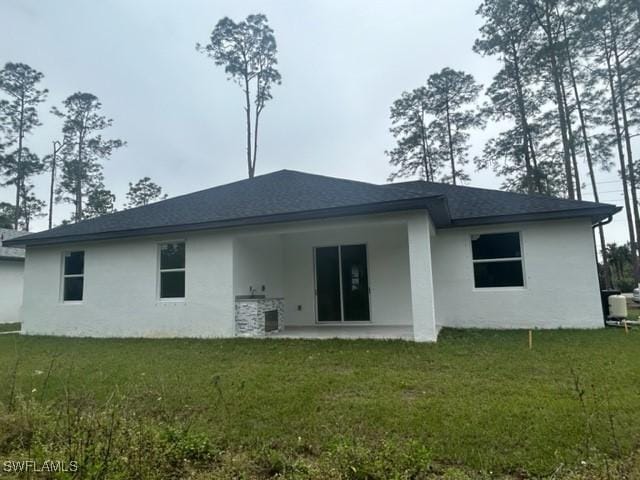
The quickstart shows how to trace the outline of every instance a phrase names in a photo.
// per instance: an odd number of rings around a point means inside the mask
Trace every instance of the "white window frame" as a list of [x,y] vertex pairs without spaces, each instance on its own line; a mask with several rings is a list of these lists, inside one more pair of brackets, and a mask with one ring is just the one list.
[[[186,301],[187,294],[186,271],[187,249],[187,242],[183,239],[177,239],[173,240],[166,240],[157,243],[157,266],[156,270],[157,274],[157,291],[156,296],[158,301],[169,303],[174,302],[181,303]],[[184,297],[167,297],[165,298],[161,297],[161,283],[162,273],[167,272],[184,272],[185,274]],[[161,269],[161,253],[163,245],[177,244],[182,242],[185,246],[185,265],[183,268],[171,269]]]
[[[78,305],[83,303],[85,296],[85,270],[86,250],[79,249],[77,250],[71,250],[63,251],[61,255],[61,273],[60,296],[60,302],[67,305]],[[82,300],[65,300],[64,296],[65,292],[65,278],[83,278],[83,285]],[[83,254],[83,274],[66,274],[65,269],[65,258],[68,254],[82,252]]]
[[[488,291],[504,291],[523,290],[527,288],[527,281],[524,257],[525,257],[523,237],[522,231],[518,230],[505,230],[503,231],[497,231],[477,233],[472,233],[469,237],[469,246],[471,254],[472,264],[472,268],[473,290],[485,292]],[[497,287],[477,287],[475,281],[475,264],[488,263],[514,262],[520,260],[522,271],[522,276],[523,280],[522,285]],[[518,235],[520,246],[520,256],[518,257],[479,259],[477,260],[473,258],[473,241],[474,237],[485,235],[507,234],[517,233]]]

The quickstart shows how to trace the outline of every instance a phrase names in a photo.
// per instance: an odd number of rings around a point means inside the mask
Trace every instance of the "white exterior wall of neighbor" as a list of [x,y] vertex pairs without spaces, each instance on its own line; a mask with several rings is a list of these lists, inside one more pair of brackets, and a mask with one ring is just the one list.
[[19,313],[22,302],[23,290],[23,284],[24,262],[12,260],[0,260],[0,324],[18,322],[19,320]]
[[[439,230],[432,241],[432,255],[434,272],[436,316],[438,325],[465,328],[597,328],[603,326],[599,289],[591,225],[588,219],[571,220],[489,226],[459,229]],[[520,231],[524,264],[525,288],[507,288],[475,289],[471,247],[471,234]]]
[[[25,289],[22,313],[23,333],[75,336],[118,337],[207,337],[232,336],[234,331],[233,270],[233,237],[224,233],[193,233],[162,238],[149,238],[87,243],[83,245],[67,245],[27,249],[25,269]],[[161,301],[158,297],[158,243],[183,239],[186,243],[186,301]],[[61,302],[61,268],[63,251],[85,250],[84,298],[80,304],[65,303]]]

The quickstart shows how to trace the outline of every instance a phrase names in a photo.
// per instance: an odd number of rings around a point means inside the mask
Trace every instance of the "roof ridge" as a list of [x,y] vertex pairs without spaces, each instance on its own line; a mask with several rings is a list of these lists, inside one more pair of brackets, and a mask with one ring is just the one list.
[[297,170],[287,169],[284,169],[270,173],[279,173],[284,172],[293,173],[304,176],[313,177],[325,178],[326,179],[343,181],[345,182],[364,185],[375,187],[379,187],[384,186],[379,184],[357,180],[320,174],[308,173]]
[[[228,183],[213,186],[163,199],[146,204],[124,209],[96,217],[82,220],[83,222],[117,216],[122,214],[125,212],[129,212],[160,204],[165,204],[172,201],[192,196],[218,188],[231,186],[236,184],[253,180],[257,178],[261,178],[285,171],[284,169],[278,171],[270,172],[255,176],[252,178],[246,178]],[[67,224],[62,224],[47,230],[43,230],[43,232],[56,230],[67,226]]]
[[[313,177],[318,177],[332,180],[336,180],[370,186],[373,187],[381,187],[381,185],[367,182],[348,179],[336,177],[332,177],[327,175],[313,174],[295,170],[287,169],[278,170],[258,175],[251,178],[246,178],[228,183],[213,186],[187,193],[154,202],[151,203],[155,205],[177,199],[188,197],[219,188],[226,187],[230,187],[244,182],[248,182],[286,172],[287,173],[294,173],[302,176]],[[125,211],[129,211],[149,206],[150,204],[127,209],[100,217],[101,218],[110,215],[114,215]]]

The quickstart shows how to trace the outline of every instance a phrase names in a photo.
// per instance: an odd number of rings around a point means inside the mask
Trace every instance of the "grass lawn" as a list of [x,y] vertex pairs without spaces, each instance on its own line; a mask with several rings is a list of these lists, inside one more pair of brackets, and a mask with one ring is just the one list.
[[640,306],[636,306],[635,304],[633,305],[628,306],[628,320],[637,320],[640,316]]
[[0,333],[4,332],[19,331],[21,327],[21,323],[0,323]]
[[212,340],[104,340],[0,335],[0,460],[23,458],[77,459],[88,478],[227,478],[399,478],[473,479],[478,478],[640,478],[640,463],[636,456],[640,442],[640,330],[611,329],[595,331],[534,331],[534,350],[528,350],[526,331],[442,331],[438,344],[420,344],[400,341]]

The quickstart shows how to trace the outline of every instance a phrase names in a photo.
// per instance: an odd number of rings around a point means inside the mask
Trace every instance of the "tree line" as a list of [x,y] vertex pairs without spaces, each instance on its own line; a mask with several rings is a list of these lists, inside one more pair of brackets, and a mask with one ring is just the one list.
[[[482,87],[468,73],[447,68],[428,77],[425,84],[403,94],[391,107],[391,132],[396,139],[396,147],[387,152],[394,171],[389,179],[418,175],[427,180],[455,183],[469,179],[465,167],[471,162],[468,155],[470,132],[494,120],[509,126],[489,140],[473,162],[477,170],[490,170],[503,180],[503,189],[530,194],[543,194],[581,200],[587,191],[599,202],[598,173],[614,169],[618,172],[624,199],[632,271],[636,281],[640,278],[639,258],[640,222],[637,193],[640,162],[634,156],[632,138],[638,135],[640,112],[640,0],[484,0],[475,12],[483,21],[472,50],[481,55],[495,58],[501,66],[489,85]],[[597,227],[605,284],[610,284],[609,254],[602,225]]]
[[[45,75],[28,65],[8,62],[0,72],[0,165],[1,187],[16,189],[14,203],[0,202],[0,227],[28,230],[33,219],[48,215],[48,226],[52,229],[54,204],[65,202],[73,206],[71,217],[62,223],[76,222],[115,211],[115,195],[104,185],[103,164],[115,151],[127,144],[119,139],[108,139],[102,136],[112,126],[113,120],[102,113],[102,105],[97,96],[86,92],[77,92],[66,98],[60,107],[53,106],[49,112],[62,119],[63,125],[59,137],[51,139],[52,151],[40,155],[29,148],[30,138],[41,125],[39,107],[47,100],[48,90],[41,86]],[[277,67],[277,48],[274,34],[265,15],[257,14],[237,23],[225,16],[217,23],[206,45],[196,44],[197,50],[212,58],[217,65],[223,65],[228,76],[242,87],[245,97],[247,166],[249,179],[255,175],[258,146],[259,121],[266,102],[272,98],[271,87],[282,82]],[[165,198],[160,187],[147,176],[134,183],[130,183],[125,208],[140,206]],[[48,201],[36,197],[34,191],[34,178],[45,173],[51,177]]]
[[[478,170],[490,170],[503,181],[502,189],[529,194],[543,194],[581,200],[588,193],[599,202],[598,174],[616,169],[624,197],[633,276],[640,275],[640,217],[637,194],[640,159],[634,159],[632,138],[638,135],[640,108],[640,0],[483,0],[475,13],[483,20],[472,49],[478,54],[496,59],[500,67],[488,86],[480,85],[471,74],[448,67],[428,76],[424,84],[402,94],[390,107],[391,131],[397,142],[387,153],[393,171],[389,180],[416,175],[428,180],[457,184],[469,181],[470,163]],[[3,211],[15,227],[28,228],[30,220],[41,215],[46,203],[34,195],[32,178],[47,171],[51,174],[49,219],[55,202],[65,201],[74,206],[71,222],[113,211],[114,196],[105,186],[101,163],[126,142],[102,137],[113,121],[102,114],[98,97],[88,93],[74,93],[51,112],[64,120],[60,138],[52,140],[52,151],[41,158],[29,149],[24,139],[40,126],[38,108],[49,92],[40,86],[43,75],[26,65],[8,63],[0,73],[0,90],[6,97],[0,101],[0,169],[5,186],[15,188],[15,203],[3,205]],[[246,127],[246,163],[249,179],[256,175],[259,123],[266,104],[272,97],[272,87],[282,82],[277,66],[277,41],[265,15],[255,14],[238,23],[225,16],[215,26],[206,45],[196,44],[196,49],[213,60],[243,90]],[[148,203],[161,197],[161,189],[146,177],[130,187],[128,206]],[[490,121],[508,126],[486,142],[480,155],[470,159],[470,134],[485,127]],[[603,274],[609,284],[608,250],[602,226],[598,226],[600,252],[604,265]]]
[[[52,150],[45,154],[39,154],[30,147],[32,137],[42,125],[40,118],[40,105],[46,101],[49,91],[41,86],[45,75],[28,65],[8,62],[0,72],[0,174],[2,178],[1,187],[15,189],[14,203],[0,201],[0,227],[29,230],[32,220],[47,215],[49,228],[53,226],[54,203],[66,202],[73,206],[71,217],[62,223],[75,222],[115,211],[115,196],[104,184],[103,161],[109,158],[114,151],[125,146],[126,142],[119,139],[108,139],[102,136],[114,121],[102,114],[102,104],[95,95],[85,92],[77,92],[66,98],[59,107],[54,105],[49,112],[63,121],[59,138],[52,139]],[[147,176],[134,183],[130,183],[125,208],[143,205],[162,198],[162,189]],[[47,201],[37,197],[34,192],[34,180],[37,176],[49,174],[50,191]]]

